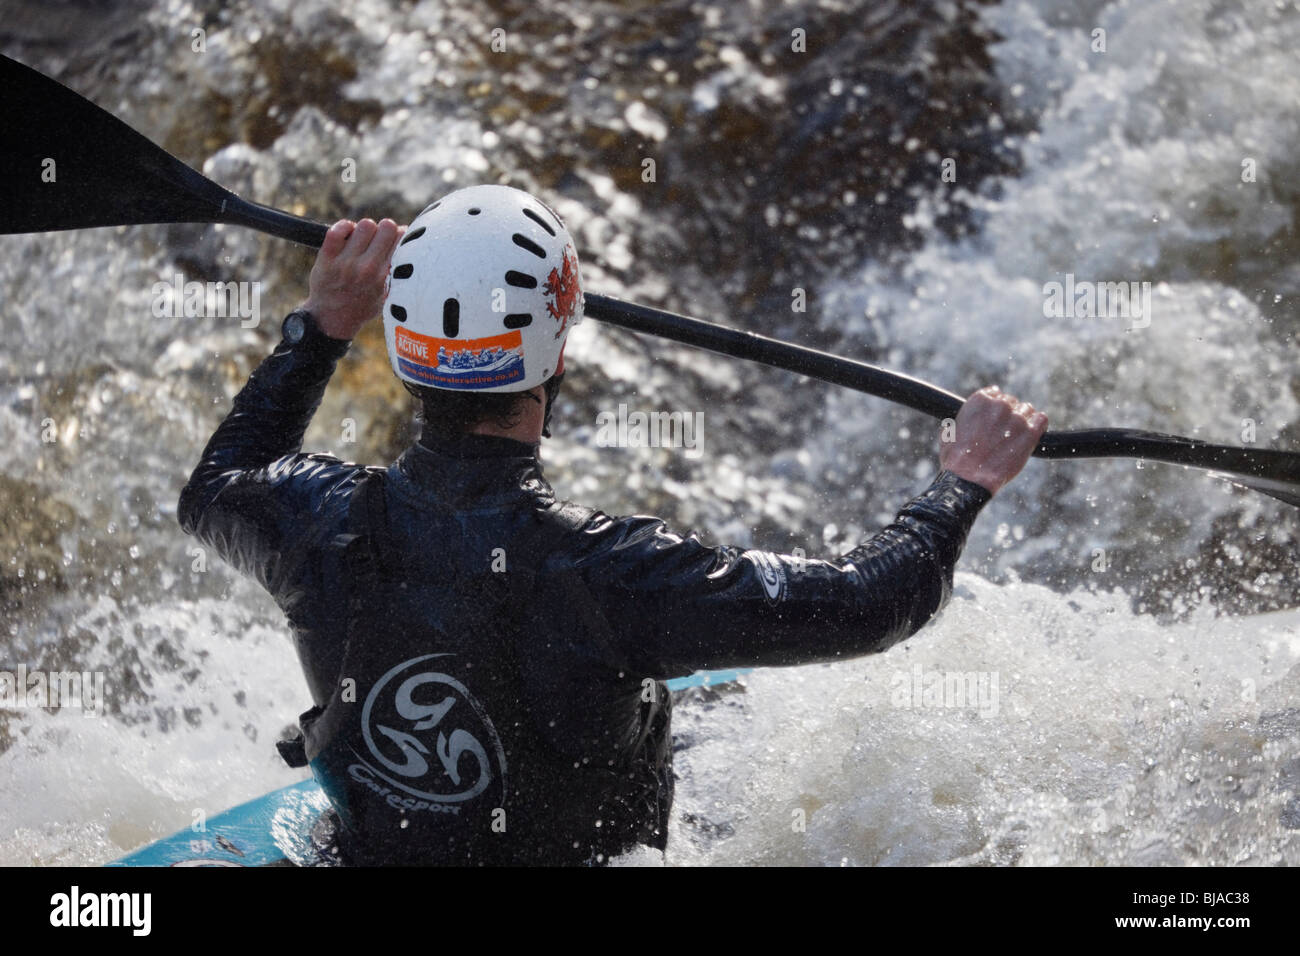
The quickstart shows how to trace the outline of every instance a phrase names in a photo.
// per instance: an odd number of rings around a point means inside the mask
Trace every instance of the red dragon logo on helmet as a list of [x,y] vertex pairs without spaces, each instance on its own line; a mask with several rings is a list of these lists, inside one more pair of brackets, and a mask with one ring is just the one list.
[[575,313],[581,294],[579,279],[577,258],[571,246],[565,246],[562,269],[552,268],[543,288],[544,295],[554,297],[547,304],[548,313],[561,325],[555,334],[555,338],[560,338],[567,328],[568,323]]

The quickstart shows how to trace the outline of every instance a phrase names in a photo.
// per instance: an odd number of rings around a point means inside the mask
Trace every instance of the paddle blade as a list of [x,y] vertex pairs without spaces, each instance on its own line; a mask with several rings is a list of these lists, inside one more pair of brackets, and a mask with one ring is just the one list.
[[148,223],[221,221],[224,206],[234,195],[199,174],[112,115],[61,84],[12,59],[0,55],[0,102],[5,123],[0,141],[0,233],[20,233]]

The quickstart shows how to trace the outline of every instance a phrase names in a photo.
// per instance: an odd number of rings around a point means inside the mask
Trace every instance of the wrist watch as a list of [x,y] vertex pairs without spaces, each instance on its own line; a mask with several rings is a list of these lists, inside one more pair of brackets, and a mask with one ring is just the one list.
[[308,311],[303,309],[296,309],[287,315],[282,324],[282,336],[289,345],[297,345],[306,337],[309,325],[319,333],[314,316]]
[[330,355],[336,358],[340,357],[349,349],[350,341],[332,338],[323,331],[312,313],[304,309],[295,309],[287,315],[282,324],[282,335],[284,343],[291,348]]
[[295,308],[285,319],[279,329],[284,343],[294,351],[323,358],[340,359],[352,344],[350,339],[332,338],[326,334],[314,316],[304,308]]

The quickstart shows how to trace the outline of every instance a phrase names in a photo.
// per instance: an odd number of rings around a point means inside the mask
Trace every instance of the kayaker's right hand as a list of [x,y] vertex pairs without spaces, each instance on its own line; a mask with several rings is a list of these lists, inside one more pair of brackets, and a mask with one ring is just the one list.
[[377,223],[369,218],[358,221],[340,220],[328,230],[311,273],[309,298],[301,307],[312,313],[322,331],[332,339],[351,340],[366,322],[379,314],[387,293],[391,256],[406,228],[388,218]]
[[979,485],[995,494],[1021,471],[1047,428],[1047,415],[994,386],[989,386],[972,394],[962,406],[955,421],[955,440],[941,443],[940,467]]

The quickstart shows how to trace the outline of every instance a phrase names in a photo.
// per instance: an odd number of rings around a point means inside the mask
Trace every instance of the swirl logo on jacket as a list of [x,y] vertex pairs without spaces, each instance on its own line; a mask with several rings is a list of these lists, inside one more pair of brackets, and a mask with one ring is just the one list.
[[410,659],[390,669],[375,683],[366,698],[361,716],[364,741],[376,765],[362,760],[375,775],[413,796],[439,804],[460,804],[479,796],[495,783],[504,799],[506,762],[503,746],[485,710],[462,683],[430,664],[434,659],[453,656],[449,654],[433,654]]

